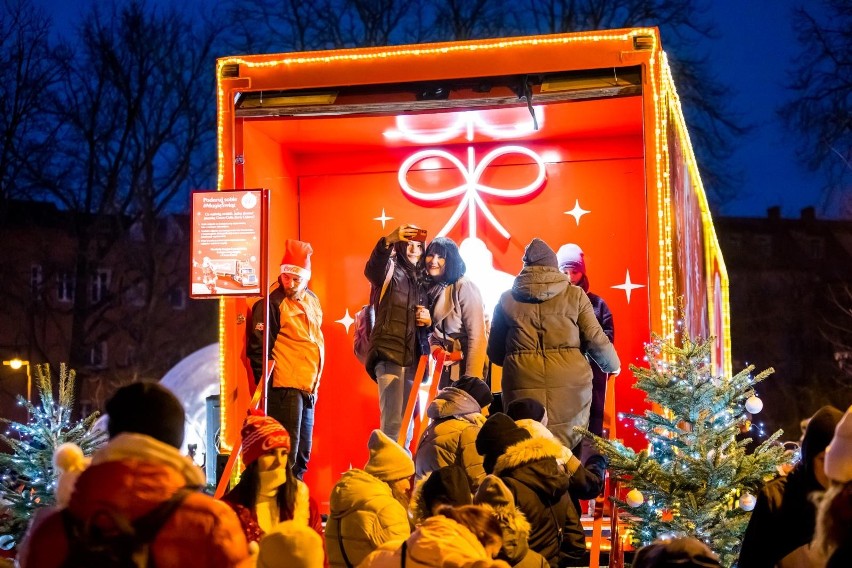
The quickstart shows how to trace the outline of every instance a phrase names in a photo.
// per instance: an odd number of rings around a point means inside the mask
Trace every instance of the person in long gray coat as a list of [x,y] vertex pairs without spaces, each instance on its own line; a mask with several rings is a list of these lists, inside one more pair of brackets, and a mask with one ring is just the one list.
[[581,350],[582,344],[604,372],[616,374],[620,371],[620,361],[612,345],[596,319],[592,305],[582,288],[571,285],[569,277],[559,271],[556,254],[544,241],[536,238],[527,245],[523,258],[524,266],[510,290],[503,293],[494,313],[487,351],[491,362],[503,367],[503,406],[519,398],[528,397],[539,401],[546,407],[549,429],[567,448],[574,448],[582,436],[573,431],[574,426],[587,427],[592,394],[592,371]]

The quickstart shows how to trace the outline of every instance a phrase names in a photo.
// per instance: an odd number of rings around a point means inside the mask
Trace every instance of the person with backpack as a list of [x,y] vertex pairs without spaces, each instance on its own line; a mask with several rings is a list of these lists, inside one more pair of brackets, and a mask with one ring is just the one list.
[[[423,257],[423,248],[425,231],[406,223],[378,240],[365,266],[364,274],[371,284],[371,302],[375,307],[375,324],[372,330],[365,367],[370,376],[377,382],[380,407],[380,430],[393,440],[399,440],[405,407],[411,391],[419,358],[429,352],[427,337],[431,326],[431,318],[429,313]],[[413,421],[407,425],[405,447],[407,451],[413,435]]]
[[223,501],[232,507],[237,514],[248,542],[259,542],[264,535],[273,531],[283,522],[291,520],[301,525],[310,527],[323,536],[322,522],[317,504],[309,493],[308,486],[294,476],[288,459],[291,451],[291,439],[287,431],[279,422],[257,410],[252,410],[245,420],[241,430],[242,445],[241,454],[245,468],[238,483],[223,497]]
[[34,519],[19,549],[18,561],[21,568],[47,568],[155,566],[159,568],[224,568],[253,566],[248,546],[235,513],[225,504],[201,492],[205,479],[203,472],[179,451],[184,437],[185,415],[183,406],[171,392],[155,382],[138,382],[122,387],[107,403],[109,442],[93,455],[91,465],[78,477],[67,508],[52,509]]

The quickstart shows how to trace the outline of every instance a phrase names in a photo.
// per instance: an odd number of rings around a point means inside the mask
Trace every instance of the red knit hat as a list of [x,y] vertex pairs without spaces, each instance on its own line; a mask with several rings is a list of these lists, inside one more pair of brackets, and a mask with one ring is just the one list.
[[250,409],[241,430],[242,446],[242,460],[246,466],[254,462],[262,454],[272,449],[283,448],[289,453],[291,446],[289,433],[276,419],[266,416],[262,411]]
[[310,244],[297,240],[289,239],[285,241],[285,251],[281,262],[280,273],[286,273],[293,274],[306,280],[311,277],[311,265],[310,258],[313,251]]

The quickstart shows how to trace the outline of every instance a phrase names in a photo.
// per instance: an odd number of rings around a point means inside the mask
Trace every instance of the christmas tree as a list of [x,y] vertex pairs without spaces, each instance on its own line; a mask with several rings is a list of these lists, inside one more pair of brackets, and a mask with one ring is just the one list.
[[652,408],[643,415],[625,414],[650,442],[649,447],[638,453],[617,441],[605,440],[583,430],[608,459],[611,475],[630,491],[624,500],[616,498],[622,518],[630,528],[629,535],[634,546],[642,546],[661,538],[692,536],[704,542],[719,555],[724,566],[731,566],[737,559],[742,537],[754,504],[754,492],[776,473],[776,467],[785,461],[783,449],[775,442],[783,432],[779,430],[749,453],[745,449],[753,443],[750,438],[738,439],[738,435],[750,424],[747,409],[757,413],[763,405],[754,393],[754,385],[773,373],[771,368],[753,376],[751,366],[731,377],[713,376],[710,361],[713,340],[694,343],[685,335],[681,347],[657,337],[645,349],[648,368],[630,367],[637,379],[634,387],[645,392]]
[[37,389],[40,401],[37,407],[19,395],[19,404],[26,407],[29,419],[26,424],[11,421],[5,418],[0,418],[9,427],[5,434],[0,434],[0,439],[12,452],[0,454],[0,539],[4,548],[10,548],[20,541],[35,510],[55,504],[54,491],[58,480],[53,461],[54,450],[63,443],[73,443],[80,447],[86,456],[91,455],[105,440],[105,434],[91,432],[91,428],[99,413],[95,413],[82,420],[72,422],[71,417],[74,395],[75,372],[60,364],[57,398],[54,399],[50,365],[40,365],[36,367]]

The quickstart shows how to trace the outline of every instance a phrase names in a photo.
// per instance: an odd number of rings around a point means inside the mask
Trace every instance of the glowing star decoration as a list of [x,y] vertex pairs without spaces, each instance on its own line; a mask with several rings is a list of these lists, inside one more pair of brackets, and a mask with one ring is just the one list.
[[577,227],[579,225],[580,219],[582,216],[591,212],[580,207],[578,198],[575,202],[574,208],[565,212],[566,215],[574,216]]
[[394,218],[386,215],[384,207],[383,209],[382,207],[381,216],[374,218],[373,219],[373,220],[380,221],[382,225],[383,230],[384,229],[387,221],[395,219]]
[[[485,217],[504,238],[510,238],[510,234],[487,207],[481,194],[497,196],[503,198],[519,198],[528,197],[540,189],[546,177],[546,167],[540,156],[534,152],[521,146],[510,145],[497,148],[489,152],[477,164],[474,149],[471,145],[467,149],[468,164],[464,164],[455,156],[443,150],[429,149],[417,152],[405,160],[400,167],[398,180],[403,192],[414,199],[428,202],[441,201],[462,196],[458,207],[437,236],[445,236],[459,220],[464,212],[468,212],[469,235],[476,238],[476,213],[478,208]],[[532,182],[522,187],[514,189],[504,189],[492,187],[480,183],[480,179],[488,166],[498,158],[518,153],[532,159],[538,170]],[[408,173],[415,164],[429,158],[440,158],[455,166],[463,176],[463,183],[457,187],[435,192],[420,191],[411,186],[408,181]]]
[[611,288],[620,289],[626,292],[627,303],[629,304],[630,302],[632,291],[635,289],[644,288],[645,285],[634,284],[630,278],[629,269],[627,269],[625,282],[623,284],[611,286]]
[[348,311],[348,308],[346,308],[344,317],[334,321],[341,324],[345,327],[347,335],[349,332],[350,327],[355,320],[351,316]]

